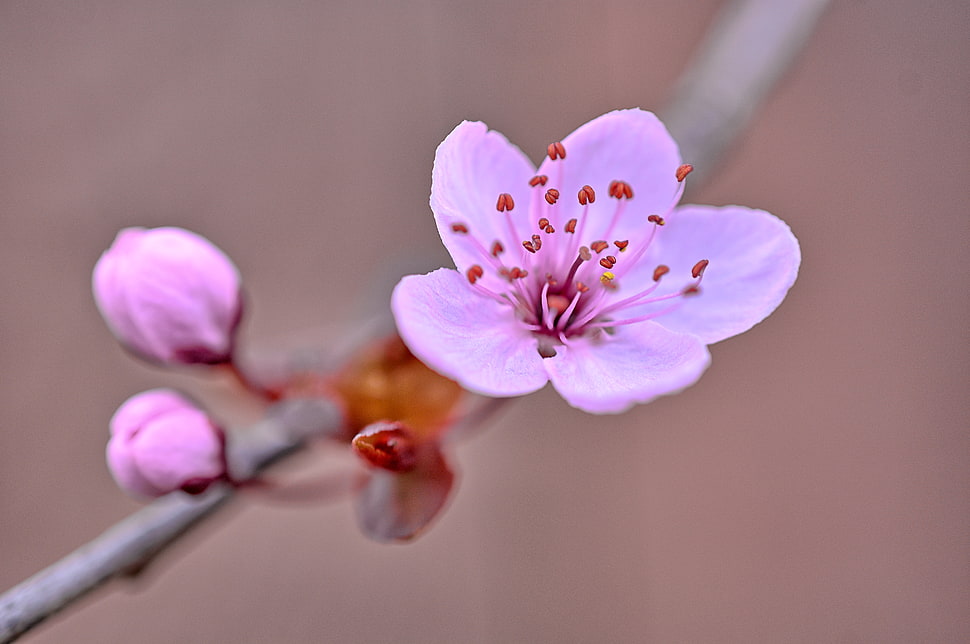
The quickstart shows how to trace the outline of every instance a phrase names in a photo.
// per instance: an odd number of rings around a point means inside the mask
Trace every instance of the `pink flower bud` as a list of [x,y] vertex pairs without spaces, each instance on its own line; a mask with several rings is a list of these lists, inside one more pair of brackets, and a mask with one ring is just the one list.
[[111,331],[125,347],[149,361],[165,364],[219,364],[230,360],[234,342],[234,334],[241,316],[240,276],[237,269],[226,255],[205,238],[181,228],[168,227],[155,229],[129,228],[120,231],[111,247],[101,256],[93,271],[93,291],[97,305]]
[[138,497],[157,497],[179,489],[191,494],[200,493],[216,480],[228,480],[224,434],[201,409],[176,392],[168,389],[154,389],[134,396],[121,405],[110,421],[111,436],[106,449],[107,462],[117,484],[128,494]]

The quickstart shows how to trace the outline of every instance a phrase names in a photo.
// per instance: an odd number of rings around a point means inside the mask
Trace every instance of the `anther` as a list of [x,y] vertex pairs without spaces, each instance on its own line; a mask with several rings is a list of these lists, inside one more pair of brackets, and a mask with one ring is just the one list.
[[598,240],[590,244],[590,248],[598,254],[605,250],[610,245],[604,240]]
[[467,234],[469,231],[468,227],[462,223],[456,223],[452,224],[451,228],[453,232]]
[[632,187],[627,182],[615,180],[610,183],[609,192],[609,196],[619,199],[625,198],[628,199],[632,199],[633,195]]
[[559,315],[569,307],[570,300],[564,296],[556,294],[547,295],[547,301],[550,312],[555,316]]
[[595,193],[592,187],[588,185],[584,185],[578,193],[578,200],[581,205],[586,205],[595,202]]
[[589,291],[589,287],[584,284],[583,282],[579,281],[576,282],[576,287],[577,291],[581,293],[585,293]]
[[555,287],[558,283],[558,282],[551,273],[547,273],[546,276],[546,281],[549,285],[551,287]]
[[548,225],[543,229],[547,234],[551,234],[555,232],[554,226]]
[[536,234],[532,235],[532,243],[536,251],[537,251],[541,248],[542,244],[542,242],[540,236]]
[[609,284],[615,278],[615,274],[610,271],[606,271],[601,275],[600,279],[603,284]]
[[575,233],[577,223],[578,223],[576,218],[569,220],[565,226],[565,232],[570,233]]
[[657,282],[666,274],[670,271],[669,267],[661,264],[656,267],[653,274],[653,281]]
[[629,245],[629,240],[618,240],[613,243],[617,247],[620,252],[624,252]]
[[647,221],[655,224],[659,226],[665,225],[665,221],[660,215],[652,214],[647,217]]
[[551,205],[556,203],[560,195],[559,190],[552,188],[547,190],[545,194],[545,200]]
[[700,294],[700,288],[696,285],[691,285],[685,288],[684,288],[681,294],[688,297],[698,295]]
[[548,219],[544,217],[538,220],[537,224],[539,229],[546,229],[544,228],[550,224],[549,219]]
[[500,253],[504,252],[504,247],[500,242],[496,240],[493,244],[491,248],[491,253],[493,257],[497,257]]
[[507,193],[503,193],[499,195],[496,206],[498,211],[500,212],[513,210],[514,206],[514,201],[511,195]]
[[532,242],[527,240],[522,242],[523,247],[527,250],[532,253],[535,253],[537,249],[535,247]]
[[710,260],[705,259],[697,262],[692,268],[691,273],[693,278],[697,278],[701,276],[708,265]]
[[537,175],[529,180],[529,185],[532,187],[541,186],[545,186],[549,178],[545,175]]
[[561,142],[550,143],[547,149],[547,154],[551,160],[562,159],[566,158],[566,152],[564,147]]
[[510,270],[508,275],[509,279],[518,279],[526,277],[529,272],[518,267],[514,267]]
[[466,272],[466,276],[470,283],[473,284],[484,275],[484,271],[482,267],[476,264],[470,267]]
[[579,258],[583,261],[589,261],[591,258],[591,253],[589,248],[585,246],[581,246],[579,249]]
[[613,268],[616,263],[616,260],[614,256],[608,256],[603,258],[599,260],[600,265],[607,269]]
[[694,170],[693,166],[689,164],[683,164],[677,168],[676,173],[676,178],[678,182],[683,182],[686,177]]

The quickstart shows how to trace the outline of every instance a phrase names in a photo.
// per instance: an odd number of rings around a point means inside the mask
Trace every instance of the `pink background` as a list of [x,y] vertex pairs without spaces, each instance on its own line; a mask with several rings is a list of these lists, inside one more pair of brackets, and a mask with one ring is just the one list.
[[[789,221],[805,253],[801,277],[780,311],[752,332],[713,347],[714,365],[696,387],[619,417],[593,417],[571,409],[548,389],[511,405],[487,432],[460,447],[462,485],[449,510],[425,537],[405,548],[373,544],[359,535],[348,503],[297,508],[243,502],[187,541],[138,582],[113,585],[37,630],[31,642],[636,642],[955,642],[970,639],[967,390],[967,208],[970,9],[964,2],[837,2],[753,127],[692,201],[762,206]],[[134,363],[112,342],[91,302],[89,282],[92,264],[122,226],[178,224],[205,234],[231,254],[245,275],[252,306],[243,331],[253,347],[268,346],[295,330],[350,323],[381,307],[398,275],[446,264],[426,205],[434,147],[462,118],[486,120],[537,159],[545,146],[595,115],[619,107],[661,108],[718,2],[363,2],[341,8],[325,3],[7,3],[0,4],[0,396],[0,588],[15,584],[137,508],[115,488],[102,462],[107,420],[121,400],[143,388],[186,381]],[[189,375],[219,409],[225,384]]]

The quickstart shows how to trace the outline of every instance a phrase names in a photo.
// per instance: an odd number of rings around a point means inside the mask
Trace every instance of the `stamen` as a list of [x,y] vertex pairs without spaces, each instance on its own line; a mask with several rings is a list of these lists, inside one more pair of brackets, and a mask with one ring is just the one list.
[[609,190],[609,196],[619,199],[625,198],[628,199],[632,199],[633,195],[632,187],[624,181],[615,180],[610,183]]
[[655,224],[659,226],[665,225],[665,221],[660,215],[652,214],[647,217],[647,221]]
[[523,247],[527,250],[532,253],[536,253],[537,249],[534,246],[532,242],[527,240],[522,242]]
[[696,285],[691,285],[684,288],[680,295],[687,297],[701,294],[700,293],[700,288]]
[[598,254],[605,250],[610,245],[604,240],[598,240],[590,244],[590,248]]
[[616,258],[611,255],[603,258],[599,261],[600,265],[607,269],[611,269],[615,266],[616,262]]
[[561,142],[550,143],[547,149],[547,154],[551,160],[562,159],[566,158],[566,152],[564,147]]
[[615,278],[615,274],[610,271],[605,271],[601,276],[600,281],[605,285],[611,282]]
[[451,227],[452,231],[458,233],[467,234],[469,231],[468,227],[462,223],[454,223]]
[[548,180],[548,176],[544,175],[537,175],[529,180],[529,185],[532,187],[541,186],[545,186]]
[[580,205],[586,205],[595,202],[595,193],[592,187],[588,185],[584,185],[578,193],[578,198]]
[[618,248],[619,252],[624,252],[629,245],[629,240],[624,240],[620,241],[614,241],[614,245]]
[[677,168],[675,176],[678,182],[683,182],[686,177],[693,171],[694,167],[689,164],[683,164]]
[[570,233],[575,233],[577,223],[577,219],[573,218],[568,221],[565,226],[565,232]]
[[514,201],[511,195],[507,193],[501,193],[498,198],[496,207],[499,212],[508,211],[513,210],[514,206]]
[[658,282],[662,276],[666,275],[670,270],[668,266],[660,264],[655,268],[653,275],[653,281]]
[[580,281],[576,281],[576,288],[579,293],[585,293],[589,291],[589,287],[584,284],[584,283]]
[[539,219],[537,224],[539,229],[543,229],[550,224],[549,219],[544,217],[543,217]]
[[706,268],[709,264],[709,260],[705,259],[697,262],[693,267],[691,271],[692,277],[697,278],[701,276]]
[[471,284],[475,284],[478,279],[482,278],[484,274],[484,270],[481,266],[476,264],[470,267],[466,272],[466,276]]
[[491,255],[494,257],[498,257],[498,255],[504,252],[504,247],[500,242],[496,240],[493,244],[491,248]]
[[551,206],[557,202],[560,195],[559,190],[552,188],[547,190],[545,194],[545,199]]
[[548,234],[551,234],[555,232],[555,228],[551,225],[547,225],[543,230]]
[[541,248],[542,244],[542,243],[541,239],[539,235],[534,234],[533,236],[532,234],[532,243],[536,251],[537,251]]

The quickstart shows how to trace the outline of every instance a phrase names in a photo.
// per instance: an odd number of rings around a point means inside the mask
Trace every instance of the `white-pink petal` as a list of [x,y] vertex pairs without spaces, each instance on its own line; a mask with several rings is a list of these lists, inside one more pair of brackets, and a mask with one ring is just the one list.
[[[801,257],[799,245],[787,224],[768,212],[737,206],[716,207],[691,205],[679,208],[668,220],[650,253],[651,260],[669,265],[671,271],[664,279],[665,283],[658,293],[674,291],[691,282],[690,271],[696,261],[709,258],[710,263],[704,274],[700,294],[683,300],[683,305],[655,320],[670,330],[694,334],[708,345],[746,331],[769,315],[781,302],[796,279]],[[644,269],[651,270],[656,263],[646,262]]]
[[674,393],[695,383],[710,363],[710,355],[705,345],[694,336],[671,332],[652,321],[617,329],[615,335],[598,334],[595,338],[579,340],[557,348],[557,355],[543,362],[554,387],[570,405],[591,413],[620,413],[639,403],[645,403],[659,396]]
[[540,389],[548,379],[537,350],[537,340],[516,317],[512,307],[476,292],[463,275],[452,269],[440,269],[426,275],[414,275],[403,278],[393,292],[391,306],[401,337],[412,352],[428,366],[473,392],[493,396],[513,396],[526,394]]

